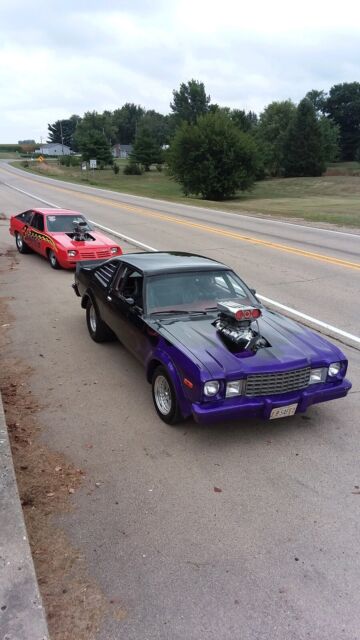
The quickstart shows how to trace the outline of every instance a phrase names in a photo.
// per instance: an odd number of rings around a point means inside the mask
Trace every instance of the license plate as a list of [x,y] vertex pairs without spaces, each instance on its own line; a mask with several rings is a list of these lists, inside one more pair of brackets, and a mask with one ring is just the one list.
[[296,403],[297,404],[293,404],[272,409],[270,416],[270,419],[276,419],[291,416],[295,414],[298,404]]

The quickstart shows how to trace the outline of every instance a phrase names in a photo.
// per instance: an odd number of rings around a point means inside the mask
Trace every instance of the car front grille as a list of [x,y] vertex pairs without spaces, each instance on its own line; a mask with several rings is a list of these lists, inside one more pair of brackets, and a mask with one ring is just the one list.
[[83,259],[89,259],[106,258],[111,257],[112,253],[111,255],[110,249],[103,249],[105,250],[82,251],[81,249],[80,253],[80,257]]
[[277,373],[258,374],[250,375],[246,378],[245,395],[248,396],[258,396],[280,394],[305,388],[309,385],[311,367],[304,368]]
[[80,254],[81,258],[88,259],[95,259],[96,257],[96,252],[94,251],[80,251]]

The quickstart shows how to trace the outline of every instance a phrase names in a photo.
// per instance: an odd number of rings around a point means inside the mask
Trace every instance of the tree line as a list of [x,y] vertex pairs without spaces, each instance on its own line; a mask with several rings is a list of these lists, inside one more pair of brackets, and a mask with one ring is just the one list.
[[249,189],[256,180],[269,176],[276,177],[321,176],[329,162],[360,160],[360,82],[335,84],[328,93],[318,90],[309,91],[297,106],[292,100],[273,101],[258,115],[254,112],[220,106],[212,102],[202,82],[191,80],[174,90],[169,115],[164,115],[129,102],[114,111],[86,112],[82,117],[75,115],[68,119],[49,124],[49,141],[67,144],[74,150],[80,152],[85,160],[96,157],[101,165],[112,164],[111,146],[116,143],[134,145],[127,173],[138,173],[149,169],[151,165],[166,162],[171,176],[180,183],[185,194],[218,200],[229,197],[238,191]]

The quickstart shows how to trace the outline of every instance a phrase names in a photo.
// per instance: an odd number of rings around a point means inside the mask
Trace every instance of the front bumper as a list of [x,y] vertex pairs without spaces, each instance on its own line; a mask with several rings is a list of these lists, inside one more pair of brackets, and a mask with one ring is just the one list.
[[233,420],[247,418],[256,418],[269,419],[272,409],[298,403],[296,413],[304,413],[310,405],[337,399],[346,396],[352,386],[349,380],[345,379],[338,383],[329,383],[323,384],[318,388],[314,385],[304,390],[274,396],[244,397],[239,397],[218,402],[211,403],[211,402],[199,404],[195,403],[192,404],[192,411],[194,419],[199,423],[211,423],[226,420]]

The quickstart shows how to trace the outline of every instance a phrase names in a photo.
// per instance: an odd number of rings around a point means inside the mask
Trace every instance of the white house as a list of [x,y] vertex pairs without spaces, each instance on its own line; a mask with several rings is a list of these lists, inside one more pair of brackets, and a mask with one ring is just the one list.
[[71,149],[67,145],[63,145],[60,143],[47,143],[45,144],[41,144],[39,149],[37,149],[37,153],[44,155],[54,156],[71,155]]

